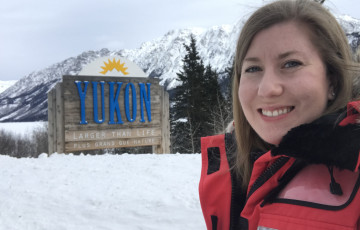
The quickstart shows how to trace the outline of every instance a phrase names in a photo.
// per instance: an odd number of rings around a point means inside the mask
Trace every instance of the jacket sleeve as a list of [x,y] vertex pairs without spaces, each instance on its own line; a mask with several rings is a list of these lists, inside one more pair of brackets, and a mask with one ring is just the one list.
[[201,176],[199,186],[199,194],[201,206],[206,224],[208,230],[228,230],[230,226],[230,217],[231,195],[231,177],[229,171],[229,166],[226,155],[225,144],[225,140],[224,142],[225,135],[217,135],[219,136],[203,137],[201,141],[202,167],[201,172]]

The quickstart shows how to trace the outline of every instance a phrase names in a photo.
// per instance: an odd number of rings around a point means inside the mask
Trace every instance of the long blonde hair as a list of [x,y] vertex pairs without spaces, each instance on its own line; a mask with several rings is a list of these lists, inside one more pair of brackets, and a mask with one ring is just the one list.
[[260,8],[252,14],[243,27],[237,43],[236,53],[234,63],[233,89],[233,113],[237,146],[237,151],[235,168],[243,182],[242,186],[247,187],[252,169],[252,165],[250,161],[250,151],[256,149],[266,151],[270,149],[270,146],[262,140],[252,128],[246,119],[241,106],[238,96],[239,85],[243,60],[255,35],[262,30],[270,27],[275,24],[288,21],[293,21],[301,23],[307,26],[311,29],[311,41],[318,50],[327,68],[327,75],[336,94],[336,98],[328,104],[325,114],[334,112],[345,106],[347,102],[351,100],[352,84],[352,72],[349,67],[353,64],[348,41],[342,29],[332,14],[319,3],[309,0],[297,0],[293,1],[285,0],[279,0],[264,6]]

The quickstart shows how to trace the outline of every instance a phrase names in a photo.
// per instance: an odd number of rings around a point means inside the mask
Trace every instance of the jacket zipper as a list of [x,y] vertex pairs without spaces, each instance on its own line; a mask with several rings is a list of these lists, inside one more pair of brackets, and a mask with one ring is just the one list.
[[225,145],[227,158],[230,170],[231,184],[231,190],[230,221],[230,225],[229,230],[234,230],[239,229],[239,217],[242,210],[245,204],[246,196],[246,190],[245,190],[241,187],[242,181],[232,169],[234,165],[234,159],[232,158],[232,154],[235,154],[234,144],[235,142],[233,134],[231,134],[227,133],[226,135],[225,133]]
[[278,159],[272,164],[259,176],[251,187],[248,195],[246,200],[248,200],[250,196],[275,174],[275,173],[287,163],[290,158],[282,156]]
[[246,196],[246,189],[245,191],[240,187],[241,182],[237,181],[238,178],[236,176],[234,172],[231,172],[231,178],[232,182],[231,195],[230,216],[230,228],[228,229],[232,230],[239,229],[239,217],[242,210],[245,204]]

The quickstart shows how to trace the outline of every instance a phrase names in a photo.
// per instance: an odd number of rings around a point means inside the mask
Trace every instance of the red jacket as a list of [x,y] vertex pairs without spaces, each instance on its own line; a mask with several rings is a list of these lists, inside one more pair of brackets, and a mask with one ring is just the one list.
[[300,126],[292,130],[285,136],[280,144],[269,152],[265,153],[255,160],[249,186],[247,192],[241,189],[239,179],[230,169],[234,161],[231,148],[234,143],[232,135],[228,134],[202,138],[202,166],[201,177],[199,186],[200,200],[206,224],[208,230],[250,229],[360,229],[360,193],[359,189],[360,183],[359,169],[360,127],[352,124],[359,118],[360,102],[353,102],[348,105],[347,116],[334,128],[333,123],[323,125],[324,118],[311,124]]

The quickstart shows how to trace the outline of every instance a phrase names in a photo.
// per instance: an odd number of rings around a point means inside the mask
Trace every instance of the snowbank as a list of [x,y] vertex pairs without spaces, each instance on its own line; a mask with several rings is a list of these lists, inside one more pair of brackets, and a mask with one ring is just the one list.
[[176,154],[168,154],[158,155],[152,154],[132,155],[128,154],[120,155],[76,156],[72,155],[54,154],[49,157],[43,153],[38,159],[32,158],[18,159],[0,155],[0,229],[23,230],[99,230],[148,230],[206,229],[201,210],[198,195],[198,181],[200,176],[201,158],[199,154],[184,155]]

